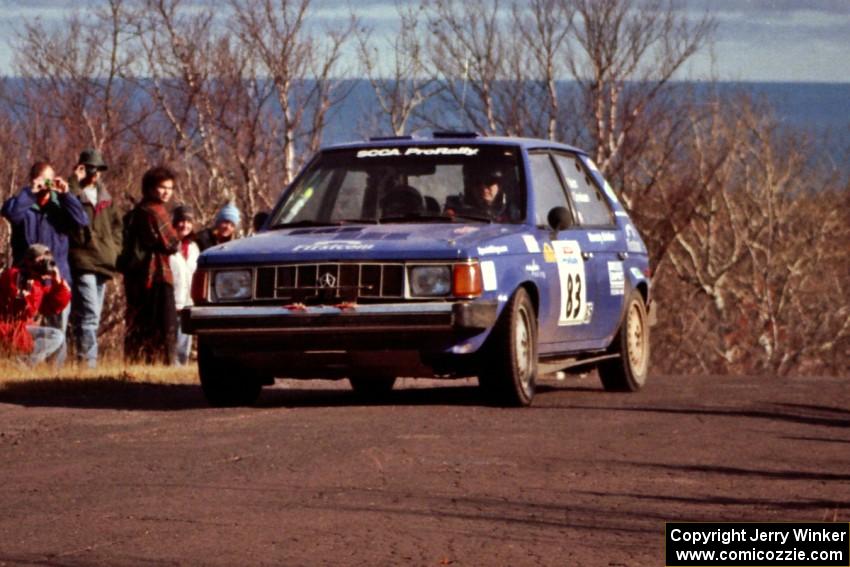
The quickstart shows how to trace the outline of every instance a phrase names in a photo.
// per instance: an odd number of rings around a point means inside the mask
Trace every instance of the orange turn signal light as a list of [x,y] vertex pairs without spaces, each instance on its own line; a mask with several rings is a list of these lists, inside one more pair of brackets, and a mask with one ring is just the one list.
[[193,276],[191,286],[191,298],[196,305],[204,304],[208,302],[209,276],[209,271],[201,269],[197,269]]
[[457,297],[476,297],[482,295],[483,287],[481,269],[478,262],[464,264],[455,264],[453,270],[453,281],[452,294]]

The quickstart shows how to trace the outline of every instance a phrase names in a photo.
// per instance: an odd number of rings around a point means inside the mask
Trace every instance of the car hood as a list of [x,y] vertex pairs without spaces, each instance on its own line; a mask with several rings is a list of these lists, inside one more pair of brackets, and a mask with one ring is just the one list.
[[516,234],[529,231],[527,227],[519,225],[440,223],[416,224],[358,225],[282,229],[269,231],[213,247],[202,253],[199,262],[200,266],[323,261],[461,259],[474,258],[492,251],[495,246],[497,254],[524,253],[521,240]]

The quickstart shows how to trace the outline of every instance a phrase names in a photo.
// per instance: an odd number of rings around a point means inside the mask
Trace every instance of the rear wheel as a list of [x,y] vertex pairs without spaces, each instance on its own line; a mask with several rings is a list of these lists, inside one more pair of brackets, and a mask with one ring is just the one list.
[[514,294],[505,307],[499,320],[490,337],[488,347],[485,351],[484,372],[479,378],[482,388],[496,401],[505,405],[522,407],[530,405],[535,394],[537,374],[537,317],[532,303],[528,294],[524,288],[520,288]]
[[211,406],[222,407],[249,406],[255,403],[262,389],[262,384],[265,380],[250,370],[239,365],[233,361],[214,355],[210,348],[201,342],[198,351],[198,361],[201,387],[206,399]]
[[650,352],[649,333],[646,310],[642,295],[637,292],[632,292],[628,299],[626,315],[611,346],[612,350],[621,356],[617,358],[601,362],[598,367],[598,372],[605,390],[612,391],[636,391],[643,387],[647,378]]

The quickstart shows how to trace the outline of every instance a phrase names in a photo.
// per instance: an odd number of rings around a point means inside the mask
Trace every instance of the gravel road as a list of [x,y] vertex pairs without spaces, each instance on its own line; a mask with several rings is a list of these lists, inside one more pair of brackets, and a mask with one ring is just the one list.
[[208,409],[195,385],[134,384],[111,380],[0,384],[0,565],[363,565],[661,565],[664,521],[783,520],[850,520],[850,379],[814,378],[652,377],[645,391],[635,394],[604,393],[594,375],[544,383],[531,409],[503,409],[482,405],[472,382],[405,382],[381,403],[366,403],[353,396],[344,383],[284,381],[265,391],[257,408]]

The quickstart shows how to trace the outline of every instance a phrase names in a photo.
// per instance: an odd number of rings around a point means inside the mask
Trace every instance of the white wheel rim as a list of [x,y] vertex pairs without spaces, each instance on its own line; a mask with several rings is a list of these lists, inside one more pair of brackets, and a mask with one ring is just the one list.
[[646,355],[647,338],[645,330],[645,321],[636,302],[630,305],[627,321],[627,341],[628,361],[634,377],[637,381],[642,383],[645,379]]
[[523,390],[527,393],[531,390],[532,362],[532,335],[530,317],[528,312],[523,306],[518,310],[518,314],[514,337],[517,368],[519,372]]

